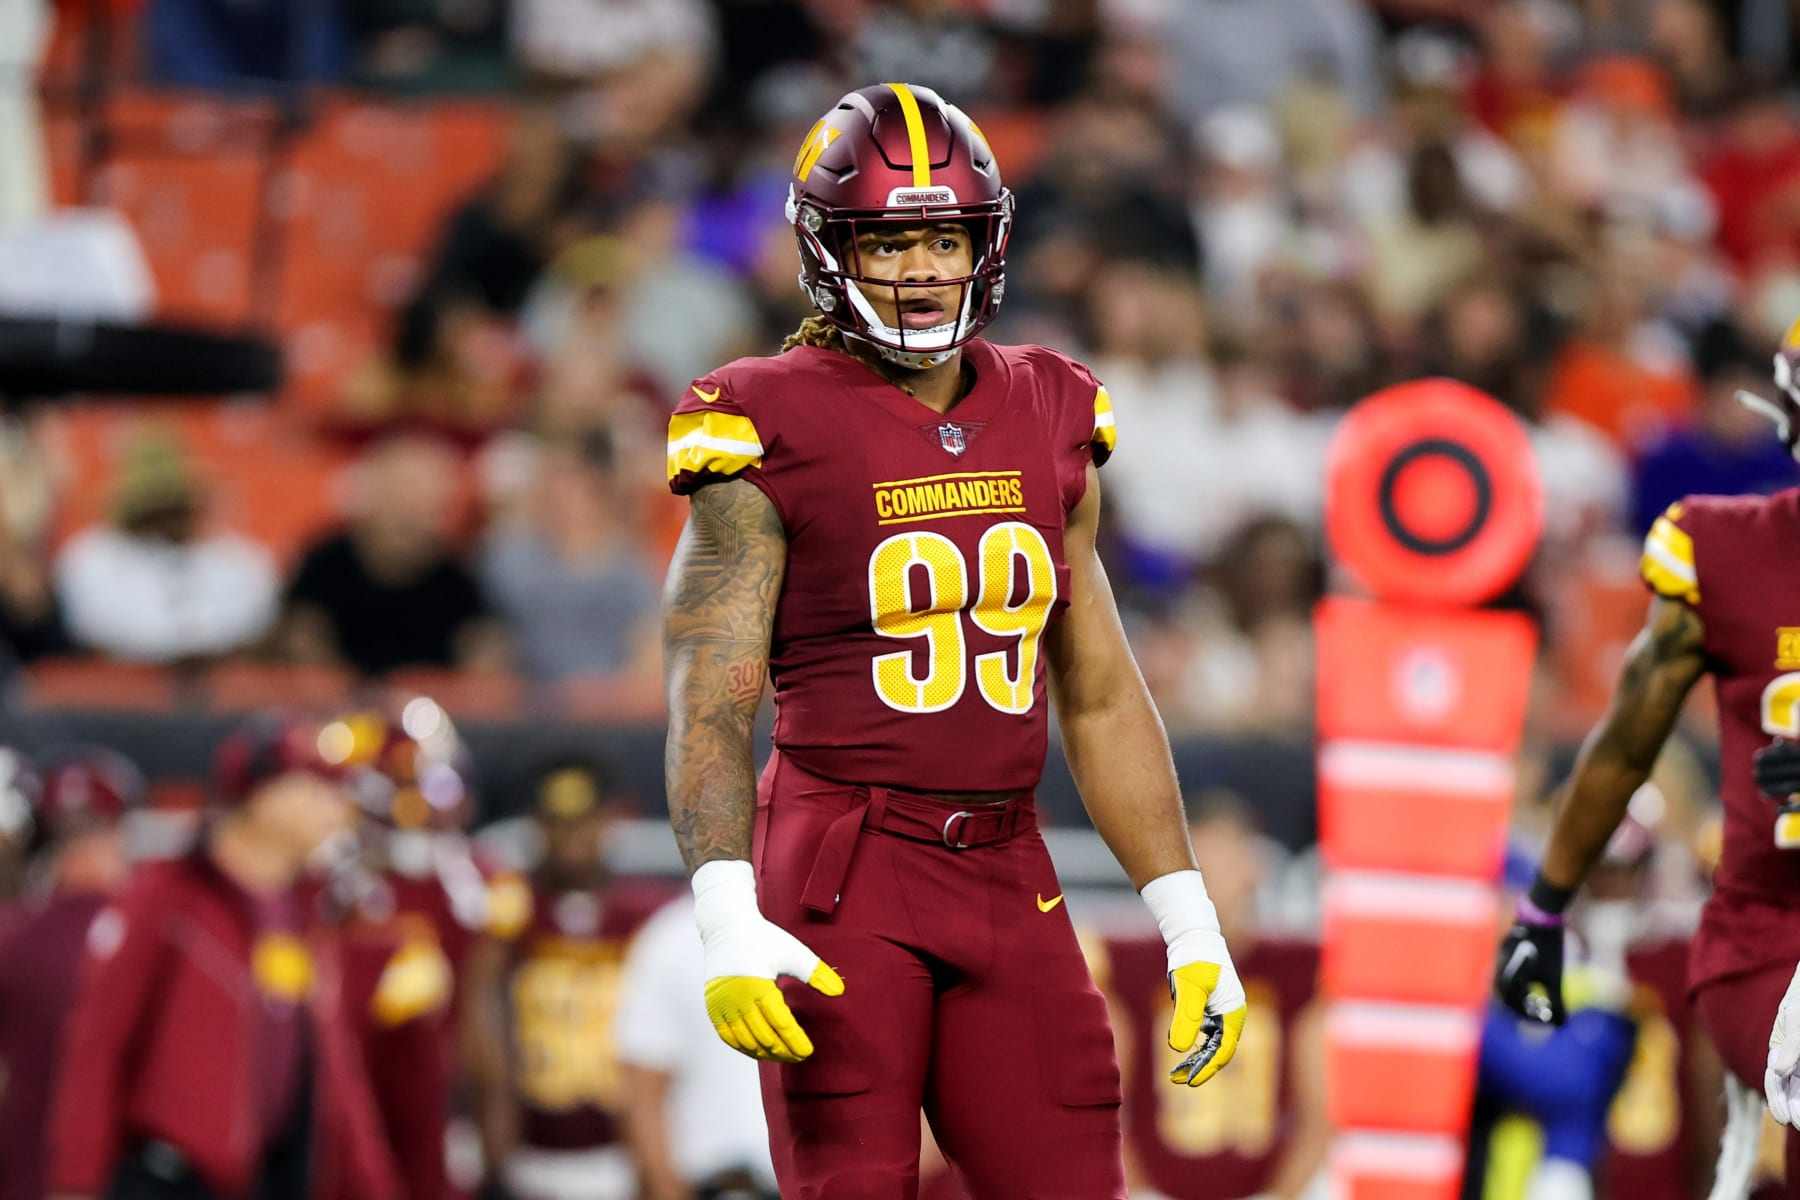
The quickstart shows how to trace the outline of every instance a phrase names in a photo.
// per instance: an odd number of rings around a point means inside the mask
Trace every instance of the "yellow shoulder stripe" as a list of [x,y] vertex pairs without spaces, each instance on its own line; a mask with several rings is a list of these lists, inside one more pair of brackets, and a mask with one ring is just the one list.
[[762,463],[763,447],[753,423],[748,416],[715,410],[692,413],[678,413],[670,418],[667,448],[668,479],[674,479],[683,472],[708,472],[728,476]]
[[[1639,571],[1645,580],[1658,594],[1696,604],[1700,598],[1692,536],[1677,525],[1670,515],[1666,514],[1656,520],[1645,540]],[[1679,506],[1673,506],[1670,512],[1679,517]]]
[[909,148],[912,164],[913,186],[917,188],[927,188],[931,186],[930,158],[925,129],[920,108],[916,98],[910,87],[903,83],[887,83],[899,102],[908,132]]
[[1106,452],[1111,453],[1116,447],[1116,428],[1112,404],[1107,390],[1103,385],[1097,389],[1094,399],[1094,423],[1091,441],[1101,446]]

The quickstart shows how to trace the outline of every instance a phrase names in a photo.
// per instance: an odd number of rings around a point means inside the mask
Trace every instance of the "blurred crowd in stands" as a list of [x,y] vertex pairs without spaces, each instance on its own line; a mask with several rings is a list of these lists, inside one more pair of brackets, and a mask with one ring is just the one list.
[[[1382,384],[1433,371],[1487,388],[1532,424],[1551,502],[1545,573],[1603,573],[1608,540],[1631,535],[1682,492],[1766,490],[1788,482],[1793,466],[1731,393],[1757,381],[1800,296],[1800,128],[1779,85],[1785,61],[1745,61],[1729,9],[1694,1],[1469,4],[1241,3],[656,3],[356,6],[353,20],[297,33],[289,6],[155,0],[137,13],[149,78],[174,86],[252,87],[292,65],[269,46],[317,46],[316,76],[404,93],[506,86],[510,130],[491,179],[454,203],[393,309],[384,348],[343,372],[316,435],[355,438],[359,457],[341,479],[286,479],[290,489],[334,489],[344,524],[281,556],[234,533],[180,439],[145,427],[114,449],[106,517],[56,543],[55,417],[8,428],[2,626],[18,658],[77,649],[156,663],[255,653],[377,674],[404,664],[610,679],[626,691],[654,692],[656,582],[681,513],[660,490],[661,415],[690,378],[739,353],[768,353],[805,312],[780,203],[792,143],[843,87],[880,76],[930,83],[982,116],[1021,204],[998,340],[1041,340],[1088,357],[1115,396],[1124,446],[1108,473],[1113,569],[1168,720],[1181,730],[1295,730],[1309,715],[1306,609],[1322,584],[1317,524],[1332,418]],[[1541,609],[1557,642],[1556,586],[1520,598]]]
[[[146,0],[107,7],[146,91],[246,106],[275,95],[308,120],[327,96],[402,110],[475,105],[498,125],[490,162],[458,163],[473,184],[437,198],[435,233],[368,270],[378,303],[363,341],[316,321],[283,324],[291,378],[276,437],[324,447],[330,470],[288,466],[276,486],[309,516],[272,545],[244,525],[229,439],[196,448],[190,428],[141,415],[70,433],[81,415],[17,405],[0,436],[0,639],[18,660],[83,652],[178,666],[243,655],[376,675],[403,667],[453,668],[587,690],[621,711],[656,712],[656,591],[683,512],[662,485],[663,417],[689,380],[734,355],[770,353],[807,312],[781,203],[794,145],[845,88],[892,77],[935,86],[982,121],[1020,205],[997,341],[1043,341],[1088,359],[1113,394],[1122,446],[1107,470],[1106,555],[1163,714],[1176,731],[1297,733],[1311,718],[1308,607],[1326,583],[1319,524],[1328,440],[1337,415],[1384,384],[1437,372],[1489,390],[1529,423],[1548,494],[1548,533],[1537,570],[1512,600],[1546,622],[1544,727],[1567,734],[1588,721],[1639,611],[1632,543],[1666,502],[1690,491],[1768,491],[1793,481],[1794,463],[1732,393],[1765,383],[1770,354],[1800,307],[1800,115],[1786,86],[1800,33],[1783,5],[1643,0],[512,0],[510,4],[388,0],[350,5]],[[42,80],[55,160],[60,69],[81,59],[53,49]],[[91,34],[95,6],[67,4],[58,37]],[[147,242],[167,212],[120,200]],[[370,207],[412,203],[396,166]],[[307,202],[293,178],[264,198],[291,215]],[[322,303],[363,311],[369,297],[348,287]],[[130,175],[125,150],[97,194]]]
[[[1561,759],[1541,747],[1585,730],[1644,611],[1635,544],[1657,512],[1684,493],[1770,491],[1794,482],[1795,464],[1733,392],[1766,385],[1772,352],[1800,308],[1800,13],[1759,0],[218,0],[45,0],[46,25],[6,25],[33,4],[0,4],[0,224],[32,215],[31,178],[61,205],[112,205],[140,243],[162,317],[273,329],[287,354],[288,385],[264,400],[139,406],[117,397],[56,406],[0,388],[0,674],[35,679],[94,655],[152,678],[218,678],[219,665],[270,664],[283,700],[313,700],[316,681],[417,676],[490,685],[525,710],[655,722],[660,712],[657,592],[686,508],[663,485],[665,416],[692,379],[737,354],[770,354],[808,312],[781,200],[800,136],[845,89],[887,79],[935,86],[979,120],[1020,203],[996,341],[1042,341],[1088,360],[1113,395],[1121,446],[1106,468],[1104,551],[1143,668],[1174,733],[1301,737],[1312,721],[1309,608],[1330,581],[1320,531],[1328,443],[1337,417],[1381,386],[1433,372],[1488,390],[1529,424],[1548,498],[1545,547],[1511,603],[1542,618],[1546,640],[1516,823],[1525,850],[1540,841]],[[581,952],[537,969],[539,1032],[514,1032],[550,1112],[657,1113],[616,1099],[676,1093],[711,1031],[643,1018],[642,1072],[611,1073],[570,1048],[610,1035],[627,929],[598,923],[630,905],[559,899],[612,885],[501,852],[537,890],[544,939]],[[1140,1145],[1133,1170],[1171,1195],[1225,1176],[1180,1157],[1246,1160],[1244,1191],[1297,1192],[1318,1130],[1303,1069],[1313,960],[1271,939],[1266,964],[1233,935],[1279,1003],[1280,1026],[1209,1089],[1142,1093],[1179,1154]],[[529,964],[503,951],[506,909],[441,907],[431,942],[456,962],[452,990],[379,888],[349,897],[404,1024],[422,1011],[446,1055],[451,995],[492,998],[495,978]],[[1635,812],[1656,845],[1619,851],[1645,890],[1637,936],[1685,930],[1718,842],[1703,771],[1677,749]],[[1216,860],[1248,869],[1281,930],[1310,925],[1319,899],[1227,802]],[[415,880],[476,861],[486,897],[506,873],[445,828],[424,865],[386,812],[367,824],[369,876]],[[603,769],[550,764],[502,808],[534,813],[524,841],[607,804]],[[85,924],[121,875],[114,853],[42,833],[33,906],[71,879],[89,899],[66,919]],[[698,996],[684,914],[630,953],[656,965],[632,1012],[685,1018],[673,996]],[[37,77],[47,161],[11,132],[14,54],[43,35],[47,61]],[[753,1196],[766,1169],[720,1160],[644,1166],[642,1195],[681,1197],[710,1170]],[[586,1127],[686,1153],[745,1132],[703,1119],[686,1129]],[[1163,987],[1153,943],[1113,962],[1128,1007]],[[532,1143],[505,1106],[468,1115],[490,1149]],[[523,1194],[554,1194],[556,1164],[526,1157],[520,1179],[487,1178]],[[1713,1144],[1705,1131],[1642,1143],[1706,1168]],[[1131,1054],[1147,1080],[1160,1044],[1150,1014]],[[112,92],[99,104],[81,82],[98,62]],[[458,1042],[459,1071],[501,1069]],[[0,785],[0,843],[17,826]],[[592,867],[591,830],[568,853]],[[24,926],[0,924],[0,955]]]

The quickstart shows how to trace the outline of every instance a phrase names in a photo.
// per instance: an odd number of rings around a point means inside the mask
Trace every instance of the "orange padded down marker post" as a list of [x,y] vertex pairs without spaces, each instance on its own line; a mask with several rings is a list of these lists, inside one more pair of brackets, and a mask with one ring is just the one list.
[[1498,916],[1496,888],[1538,633],[1522,614],[1474,609],[1510,588],[1536,549],[1542,500],[1528,438],[1516,419],[1491,397],[1449,380],[1424,380],[1379,392],[1355,408],[1333,441],[1327,490],[1327,530],[1335,563],[1363,594],[1327,598],[1316,611],[1319,824],[1325,879],[1324,962],[1329,1109],[1338,1132],[1330,1164],[1334,1194],[1357,1200],[1452,1200],[1458,1193]]

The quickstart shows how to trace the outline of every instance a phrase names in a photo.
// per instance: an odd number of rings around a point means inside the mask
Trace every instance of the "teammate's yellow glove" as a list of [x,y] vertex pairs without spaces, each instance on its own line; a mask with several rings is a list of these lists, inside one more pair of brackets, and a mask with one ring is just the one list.
[[1152,881],[1140,893],[1157,919],[1167,947],[1170,986],[1174,1009],[1168,1037],[1170,1048],[1187,1056],[1169,1073],[1171,1082],[1197,1087],[1216,1075],[1234,1056],[1247,1015],[1247,999],[1218,926],[1217,916],[1198,870],[1176,871]]
[[705,1001],[716,1032],[727,1045],[754,1058],[796,1063],[813,1053],[813,1045],[792,1014],[775,981],[781,974],[799,978],[829,997],[843,994],[843,980],[803,943],[762,916],[756,903],[754,873],[750,862],[716,861],[701,865],[692,878],[698,924],[705,952]]

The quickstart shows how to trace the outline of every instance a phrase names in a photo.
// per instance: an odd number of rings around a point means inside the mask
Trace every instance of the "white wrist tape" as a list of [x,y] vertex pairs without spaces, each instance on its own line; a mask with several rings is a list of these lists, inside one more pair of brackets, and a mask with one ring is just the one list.
[[695,871],[690,881],[695,899],[695,919],[703,941],[709,941],[723,931],[748,919],[759,920],[754,868],[750,862],[742,860],[714,860],[704,864]]
[[1166,945],[1170,970],[1196,962],[1230,963],[1229,956],[1220,929],[1216,910],[1207,893],[1201,872],[1190,869],[1170,873],[1154,879],[1141,889],[1140,894],[1156,920]]

